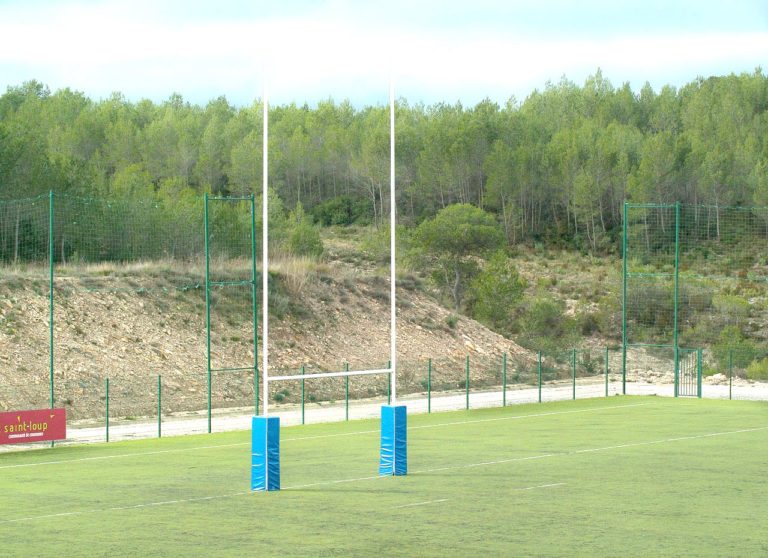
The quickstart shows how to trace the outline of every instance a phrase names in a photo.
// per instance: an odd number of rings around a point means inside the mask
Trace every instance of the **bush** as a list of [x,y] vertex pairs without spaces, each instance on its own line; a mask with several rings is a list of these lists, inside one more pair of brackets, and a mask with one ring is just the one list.
[[724,295],[716,295],[713,299],[713,305],[717,313],[726,316],[729,321],[740,321],[749,317],[750,311],[750,306],[748,301],[741,297],[733,295]]
[[312,210],[312,214],[316,222],[324,226],[329,226],[336,225],[347,226],[355,224],[367,225],[372,222],[373,208],[370,200],[361,198],[354,198],[350,196],[339,196],[330,199],[316,206]]
[[763,381],[768,381],[768,357],[763,359],[753,361],[747,368],[747,378],[752,380]]
[[323,244],[319,232],[306,216],[302,206],[298,203],[296,207],[289,217],[290,227],[288,238],[288,248],[291,253],[298,256],[311,256],[318,257],[322,255],[323,251]]
[[744,338],[738,327],[734,326],[726,326],[721,332],[717,343],[712,346],[713,355],[721,370],[727,370],[731,362],[735,368],[744,368],[755,359],[757,353],[757,349],[753,342]]
[[492,257],[483,270],[471,283],[471,298],[469,302],[472,316],[486,325],[503,333],[509,333],[516,314],[517,306],[527,285],[525,280],[520,275],[512,262],[503,251],[499,251]]
[[527,307],[520,321],[522,330],[521,343],[528,348],[534,350],[541,350],[545,352],[557,352],[568,346],[574,345],[576,341],[575,321],[565,315],[565,306],[562,302],[546,298],[540,297],[533,300],[531,304]]

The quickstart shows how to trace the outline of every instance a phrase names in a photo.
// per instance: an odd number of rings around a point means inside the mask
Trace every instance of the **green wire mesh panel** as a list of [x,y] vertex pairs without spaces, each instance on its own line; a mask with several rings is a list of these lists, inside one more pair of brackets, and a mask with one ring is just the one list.
[[598,349],[576,349],[575,354],[576,398],[579,399],[589,397],[599,397],[605,395],[605,351]]
[[[624,332],[628,362],[626,367],[628,379],[643,369],[642,361],[656,361],[654,365],[663,375],[655,381],[662,383],[674,382],[676,370],[679,389],[681,354],[675,364],[674,347],[703,348],[704,392],[726,396],[725,387],[708,389],[707,384],[724,386],[735,375],[729,357],[737,356],[744,378],[735,381],[768,380],[767,365],[760,356],[768,353],[768,341],[762,333],[768,299],[767,285],[768,273],[768,209],[693,205],[628,205],[626,209],[625,236],[625,327]],[[666,354],[665,348],[671,349],[673,354]]]
[[768,216],[766,209],[718,208],[707,206],[689,207],[683,206],[681,213],[680,316],[681,343],[689,347],[712,347],[724,344],[736,348],[741,340],[757,338],[752,330],[761,313],[766,293],[768,247],[765,220]]
[[206,319],[208,355],[209,408],[244,407],[257,407],[258,392],[256,321],[258,292],[256,286],[258,282],[255,259],[256,251],[255,207],[253,198],[227,198],[213,197],[205,200],[206,284]]
[[3,280],[12,279],[13,268],[36,266],[44,269],[40,270],[39,277],[47,280],[47,273],[49,234],[49,214],[50,202],[49,195],[32,198],[8,201],[0,201],[0,260],[3,266]]
[[[44,407],[51,403],[51,388],[55,406],[65,406],[71,418],[103,420],[106,410],[102,401],[106,378],[111,379],[115,400],[110,413],[117,421],[122,417],[145,416],[155,406],[157,374],[164,374],[171,382],[194,372],[189,359],[204,343],[204,326],[202,317],[204,257],[202,199],[184,196],[161,203],[129,199],[111,200],[52,195],[0,203],[0,291],[8,290],[1,312],[5,332],[18,329],[8,352],[21,369],[1,376],[0,404],[4,408]],[[204,406],[205,397],[185,406],[198,409]]]
[[[92,400],[68,380],[77,377],[101,386],[108,377],[112,386],[110,415],[117,421],[154,415],[156,376],[161,373],[170,379],[191,373],[188,355],[200,347],[200,340],[177,333],[195,318],[201,298],[202,217],[200,201],[160,203],[128,199],[110,200],[57,195],[54,199],[54,295],[53,299],[55,332],[53,345],[55,398],[66,405],[71,416],[81,418],[94,414]],[[206,400],[201,395],[190,407],[200,408]]]
[[538,401],[538,369],[536,356],[528,354],[509,354],[507,362],[507,403],[520,402],[530,403]]
[[626,217],[625,262],[626,299],[625,303],[626,323],[626,341],[628,345],[643,344],[673,344],[674,330],[676,239],[676,219],[674,206],[629,206]]
[[50,295],[49,250],[50,197],[46,195],[33,198],[9,201],[0,201],[0,368],[4,373],[0,375],[0,410],[9,410],[43,408],[50,405],[49,354],[49,299]]

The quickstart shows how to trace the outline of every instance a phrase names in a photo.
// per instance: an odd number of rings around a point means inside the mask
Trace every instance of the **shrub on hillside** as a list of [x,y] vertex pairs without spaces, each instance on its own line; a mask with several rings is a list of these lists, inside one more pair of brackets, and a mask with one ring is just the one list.
[[493,255],[484,268],[474,279],[471,284],[469,306],[473,317],[493,329],[506,334],[512,331],[517,312],[517,308],[527,285],[525,279],[521,278],[516,268],[505,252],[501,250]]
[[372,223],[373,208],[370,200],[361,198],[354,198],[350,196],[338,196],[325,201],[319,204],[312,209],[312,214],[316,222],[324,226],[328,226],[337,225],[346,226],[354,224],[366,225]]
[[520,320],[522,333],[519,339],[522,345],[532,350],[540,350],[546,352],[557,352],[567,347],[576,345],[577,336],[575,320],[566,315],[564,302],[539,296],[527,305]]
[[288,249],[291,254],[298,256],[311,256],[318,257],[322,255],[323,251],[323,244],[318,230],[307,217],[300,203],[296,207],[291,213],[289,219],[290,227],[288,235]]
[[747,368],[747,377],[752,380],[761,381],[768,381],[768,357],[763,359],[753,361]]

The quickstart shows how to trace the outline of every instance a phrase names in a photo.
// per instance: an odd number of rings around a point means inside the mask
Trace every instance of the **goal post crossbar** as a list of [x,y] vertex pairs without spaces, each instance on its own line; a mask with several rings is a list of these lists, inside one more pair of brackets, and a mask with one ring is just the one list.
[[391,374],[395,371],[390,368],[384,369],[377,369],[354,371],[343,371],[288,375],[270,376],[269,381],[293,380],[323,378],[340,377],[357,376],[383,374]]

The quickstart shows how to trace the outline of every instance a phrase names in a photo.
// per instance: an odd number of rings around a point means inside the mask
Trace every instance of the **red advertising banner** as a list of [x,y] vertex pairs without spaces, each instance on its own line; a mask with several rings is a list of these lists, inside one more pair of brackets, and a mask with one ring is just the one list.
[[0,444],[28,443],[33,442],[60,440],[66,438],[66,411],[63,407],[58,409],[48,409],[7,412],[0,413]]

